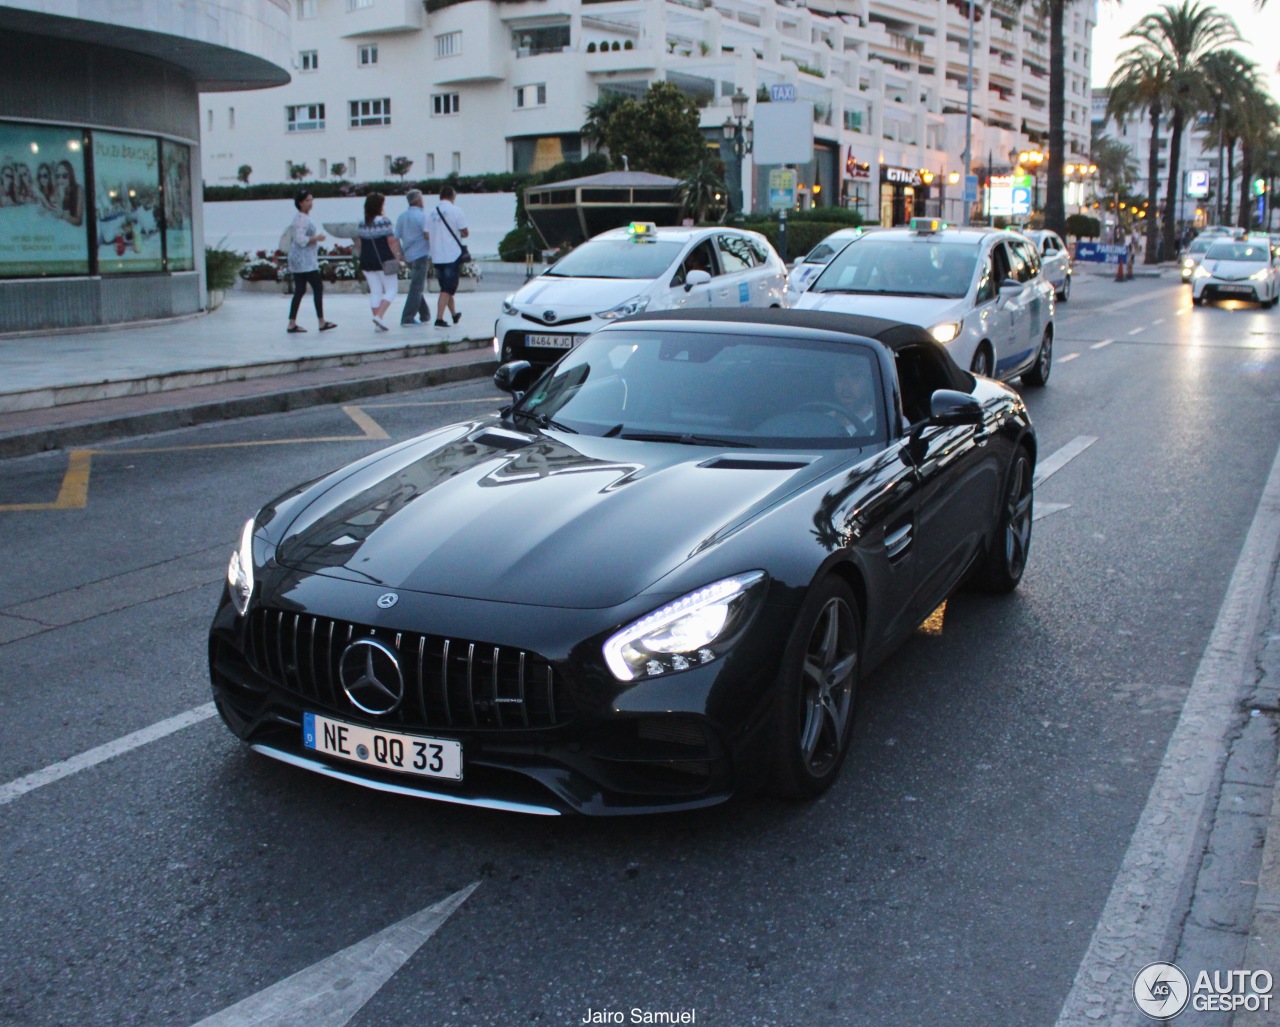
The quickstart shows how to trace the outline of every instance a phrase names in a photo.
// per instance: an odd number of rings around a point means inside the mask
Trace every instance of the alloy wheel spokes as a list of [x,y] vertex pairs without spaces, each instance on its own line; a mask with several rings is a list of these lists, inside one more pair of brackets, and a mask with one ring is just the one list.
[[853,678],[857,663],[850,612],[840,599],[831,599],[815,624],[809,652],[803,667],[805,698],[805,709],[800,744],[804,760],[811,770],[819,771],[839,754],[852,709]]

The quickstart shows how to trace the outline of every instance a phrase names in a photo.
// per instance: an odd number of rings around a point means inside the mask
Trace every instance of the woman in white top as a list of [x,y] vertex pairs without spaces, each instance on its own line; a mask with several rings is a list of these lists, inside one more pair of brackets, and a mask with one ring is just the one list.
[[318,260],[318,244],[326,239],[325,235],[319,233],[309,214],[315,201],[307,190],[299,190],[294,200],[297,211],[293,222],[287,261],[287,267],[293,277],[295,290],[292,298],[287,332],[292,333],[303,333],[307,330],[298,325],[296,318],[305,292],[310,284],[320,331],[336,328],[336,324],[326,320],[323,314],[323,283]]

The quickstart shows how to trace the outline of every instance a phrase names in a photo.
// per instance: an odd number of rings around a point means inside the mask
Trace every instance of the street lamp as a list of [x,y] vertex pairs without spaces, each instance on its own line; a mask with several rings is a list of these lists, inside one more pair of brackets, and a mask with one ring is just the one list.
[[1068,190],[1074,197],[1068,202],[1073,202],[1077,207],[1077,214],[1082,211],[1087,202],[1085,196],[1086,185],[1090,179],[1097,175],[1098,169],[1096,164],[1088,164],[1084,163],[1074,164],[1069,163],[1064,165],[1064,176],[1068,183]]
[[1038,169],[1047,159],[1047,155],[1039,150],[1019,151],[1016,162],[1029,173],[1033,180],[1033,195],[1032,210],[1039,210],[1038,185]]
[[731,149],[737,165],[736,183],[734,190],[737,210],[742,211],[744,207],[743,199],[742,178],[743,163],[746,155],[752,152],[753,144],[753,123],[746,120],[747,107],[749,98],[739,86],[731,98],[732,117],[726,119],[722,127],[724,138],[731,142]]

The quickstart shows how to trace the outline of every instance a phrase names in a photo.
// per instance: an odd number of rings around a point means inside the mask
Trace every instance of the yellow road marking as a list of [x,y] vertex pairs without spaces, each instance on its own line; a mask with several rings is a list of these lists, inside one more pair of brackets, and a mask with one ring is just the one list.
[[57,497],[53,502],[39,503],[0,504],[0,512],[65,510],[72,509],[83,509],[87,504],[88,485],[91,471],[92,450],[73,450],[68,453],[68,466]]
[[947,602],[945,601],[935,609],[917,629],[917,632],[936,637],[943,635],[943,624]]

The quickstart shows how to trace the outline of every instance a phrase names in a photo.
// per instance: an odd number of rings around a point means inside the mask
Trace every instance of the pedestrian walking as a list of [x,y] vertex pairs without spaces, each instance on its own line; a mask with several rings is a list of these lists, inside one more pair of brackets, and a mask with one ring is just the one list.
[[395,235],[400,244],[404,259],[409,266],[411,274],[408,293],[400,321],[402,327],[428,324],[430,320],[430,307],[424,296],[430,254],[422,192],[417,189],[410,189],[406,195],[408,206],[395,223]]
[[461,313],[457,311],[454,298],[460,279],[462,264],[470,259],[462,240],[468,237],[469,231],[464,213],[453,201],[457,191],[447,183],[441,188],[439,202],[431,213],[427,224],[431,258],[440,290],[434,327],[450,327],[450,322],[445,320],[446,311],[451,317],[453,325],[461,320]]
[[310,285],[320,332],[337,327],[335,323],[326,320],[323,314],[323,282],[318,259],[318,244],[327,238],[320,233],[309,215],[314,203],[312,195],[307,190],[300,190],[295,196],[294,201],[297,212],[292,223],[287,260],[287,267],[294,280],[294,292],[291,302],[287,333],[305,333],[306,329],[297,324],[297,315],[303,298]]
[[403,257],[392,223],[384,214],[385,197],[377,192],[366,195],[364,206],[364,220],[358,230],[360,245],[360,267],[368,284],[373,323],[381,331],[390,330],[383,318],[397,292],[399,264]]

